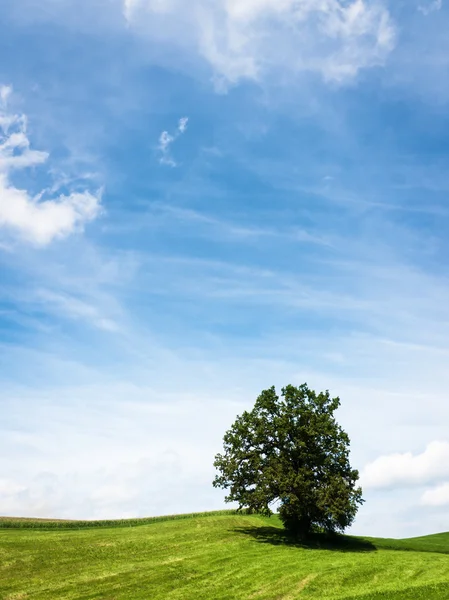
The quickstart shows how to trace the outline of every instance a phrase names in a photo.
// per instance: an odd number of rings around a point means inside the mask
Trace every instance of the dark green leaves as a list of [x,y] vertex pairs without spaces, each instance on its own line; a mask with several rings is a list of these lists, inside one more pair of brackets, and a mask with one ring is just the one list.
[[340,405],[340,398],[331,398],[328,391],[317,394],[305,384],[298,387],[290,385],[282,389],[279,397],[274,387],[262,392],[258,398],[252,411],[240,415],[224,437],[224,452],[216,456],[214,464],[218,471],[213,486],[228,490],[227,502],[239,502],[239,507],[269,515],[274,505],[278,507],[280,516],[287,528],[296,534],[306,535],[317,528],[330,532],[342,531],[353,522],[359,506],[363,501],[361,489],[356,487],[358,472],[351,469],[349,461],[349,438],[335,420],[334,413]]

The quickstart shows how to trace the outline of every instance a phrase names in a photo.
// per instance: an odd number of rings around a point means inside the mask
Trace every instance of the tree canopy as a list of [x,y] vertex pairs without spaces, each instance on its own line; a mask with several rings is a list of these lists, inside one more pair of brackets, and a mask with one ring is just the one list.
[[356,486],[360,474],[351,468],[349,457],[350,440],[346,432],[335,421],[334,413],[340,405],[340,398],[331,398],[328,391],[317,393],[304,384],[298,387],[289,385],[282,389],[281,396],[277,395],[275,387],[263,391],[258,398],[253,409],[240,415],[224,436],[224,452],[215,457],[214,466],[219,470],[212,485],[227,490],[226,502],[239,502],[239,508],[268,515],[277,507],[284,526],[295,535],[306,536],[316,530],[332,533],[342,532],[353,522],[359,506],[363,501],[361,488]]

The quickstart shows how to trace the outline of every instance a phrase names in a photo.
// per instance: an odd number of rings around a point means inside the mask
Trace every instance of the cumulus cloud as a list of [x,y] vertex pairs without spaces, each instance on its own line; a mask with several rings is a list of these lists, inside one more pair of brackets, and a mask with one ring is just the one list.
[[86,191],[76,191],[44,199],[45,191],[33,197],[26,189],[21,189],[11,182],[12,174],[22,169],[41,166],[47,162],[49,157],[48,153],[32,149],[27,132],[27,119],[25,115],[15,114],[8,109],[8,102],[13,90],[8,86],[0,86],[0,227],[30,242],[40,245],[45,245],[57,238],[61,238],[81,229],[85,223],[94,219],[100,212],[101,192],[93,193]]
[[423,485],[449,477],[449,442],[435,441],[428,445],[423,453],[415,455],[411,453],[395,454],[380,457],[367,465],[362,472],[361,479],[364,487],[381,489]]
[[426,506],[438,507],[443,506],[449,506],[449,483],[446,483],[432,489],[426,491],[422,496],[421,503]]
[[126,17],[131,25],[143,23],[141,16],[145,10],[153,17],[146,22],[150,34],[164,35],[174,41],[192,46],[208,61],[214,70],[218,81],[226,85],[244,79],[259,80],[266,72],[290,69],[295,72],[306,71],[318,72],[327,80],[341,82],[353,78],[361,69],[382,65],[395,45],[395,28],[389,12],[380,0],[218,0],[212,3],[207,0],[194,0],[187,6],[183,0],[125,0],[124,8]]
[[177,130],[173,135],[168,133],[167,131],[163,131],[160,136],[159,140],[159,144],[158,148],[160,152],[160,163],[174,167],[178,165],[177,164],[171,155],[170,150],[171,145],[173,144],[180,135],[184,134],[187,129],[188,121],[188,117],[184,117],[179,120]]

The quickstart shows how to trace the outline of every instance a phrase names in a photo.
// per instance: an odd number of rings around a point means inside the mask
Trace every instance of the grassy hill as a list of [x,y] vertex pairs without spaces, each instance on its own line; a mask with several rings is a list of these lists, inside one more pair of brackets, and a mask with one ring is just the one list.
[[400,541],[380,539],[344,537],[336,544],[330,545],[320,537],[305,547],[286,538],[279,520],[224,512],[137,521],[105,522],[43,521],[0,519],[0,599],[5,600],[95,599],[108,600],[176,600],[180,599],[211,600],[293,600],[297,599],[418,600],[449,600],[449,534]]

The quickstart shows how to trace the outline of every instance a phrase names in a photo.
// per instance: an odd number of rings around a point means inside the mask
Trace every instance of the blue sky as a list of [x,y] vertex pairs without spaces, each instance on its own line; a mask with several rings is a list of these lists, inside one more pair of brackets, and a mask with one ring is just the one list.
[[344,0],[194,0],[187,11],[182,0],[5,0],[1,3],[0,74],[0,388],[0,514],[81,518],[127,517],[221,508],[224,495],[211,487],[213,458],[229,425],[267,386],[303,383],[341,396],[340,420],[352,439],[352,462],[361,471],[366,501],[352,530],[373,535],[407,536],[446,530],[449,514],[449,371],[448,191],[449,9],[444,2]]

